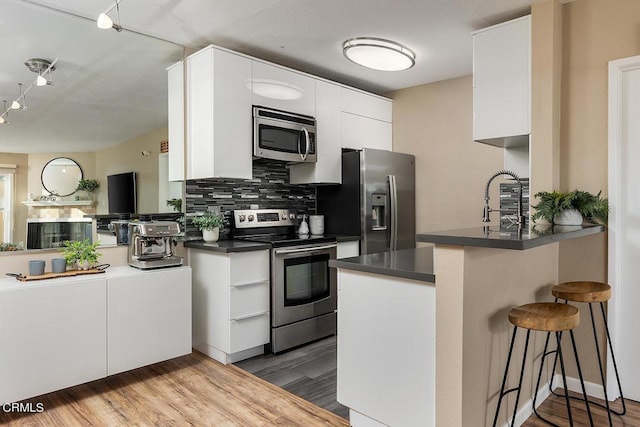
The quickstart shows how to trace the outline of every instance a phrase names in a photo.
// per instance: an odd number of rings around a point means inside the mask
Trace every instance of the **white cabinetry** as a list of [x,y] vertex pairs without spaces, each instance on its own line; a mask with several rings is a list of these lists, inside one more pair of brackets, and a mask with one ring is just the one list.
[[252,126],[251,107],[252,103],[251,80],[251,60],[243,56],[214,48],[210,46],[187,57],[187,179],[221,177],[247,179],[252,178]]
[[184,65],[182,60],[167,69],[168,79],[168,138],[169,144],[168,181],[180,181],[184,180],[184,168],[185,164],[184,159],[185,152],[184,135]]
[[269,343],[270,320],[269,297],[269,250],[243,252],[225,253],[194,249],[190,249],[190,262],[193,269],[193,342],[196,349],[223,363],[230,363],[263,353],[263,345]]
[[474,140],[504,147],[527,144],[531,127],[530,123],[531,93],[531,24],[530,15],[493,26],[473,33],[473,59],[474,63],[473,84]]
[[105,377],[111,374],[191,353],[191,275],[189,266],[155,271],[142,271],[127,267],[112,267],[105,274],[53,279],[24,283],[11,279],[0,279],[0,335],[3,339],[0,360],[0,403],[12,402],[35,396]]
[[253,104],[310,116],[316,116],[316,95],[315,88],[316,80],[312,77],[275,65],[253,60],[252,78]]
[[386,122],[392,122],[392,101],[387,99],[348,88],[342,87],[342,111]]
[[356,149],[368,148],[392,150],[392,101],[383,98],[342,87],[342,114],[341,118],[342,134],[342,147]]
[[104,377],[107,369],[106,332],[106,279],[98,278],[89,280],[69,280],[63,283],[55,282],[21,284],[13,289],[0,290],[0,335],[2,339],[2,350],[0,356],[0,403],[13,402]]
[[342,112],[342,147],[356,149],[370,148],[388,150],[392,150],[392,123],[382,121],[350,113]]
[[338,242],[337,247],[337,252],[336,257],[337,259],[351,257],[360,256],[359,239],[354,241]]
[[136,271],[109,278],[107,290],[108,323],[107,327],[108,359],[108,375],[114,374],[191,353],[191,269],[187,267],[149,271]]
[[304,163],[290,166],[290,183],[295,184],[322,183],[341,183],[341,94],[342,88],[335,84],[318,80],[316,84],[316,96],[317,142],[318,150],[316,163]]
[[355,427],[376,425],[401,426],[435,426],[435,286],[429,283],[399,278],[338,269],[338,308],[337,401],[350,408],[351,425]]

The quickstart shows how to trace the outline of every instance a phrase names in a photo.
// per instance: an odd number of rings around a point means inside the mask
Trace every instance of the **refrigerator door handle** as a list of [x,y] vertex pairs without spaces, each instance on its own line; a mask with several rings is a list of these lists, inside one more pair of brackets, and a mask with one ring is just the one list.
[[397,192],[396,177],[393,175],[388,175],[389,188],[390,208],[390,239],[389,246],[390,250],[397,250],[397,240],[398,218],[398,205]]

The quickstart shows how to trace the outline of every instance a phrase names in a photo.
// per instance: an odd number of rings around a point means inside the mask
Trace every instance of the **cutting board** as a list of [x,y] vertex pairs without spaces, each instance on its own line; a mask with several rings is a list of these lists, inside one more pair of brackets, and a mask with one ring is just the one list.
[[93,268],[86,270],[69,270],[64,272],[58,273],[49,272],[44,274],[35,276],[29,275],[22,275],[16,278],[20,281],[24,282],[28,281],[41,280],[56,278],[65,277],[69,277],[81,275],[96,274],[104,273],[106,271],[103,269],[99,269]]

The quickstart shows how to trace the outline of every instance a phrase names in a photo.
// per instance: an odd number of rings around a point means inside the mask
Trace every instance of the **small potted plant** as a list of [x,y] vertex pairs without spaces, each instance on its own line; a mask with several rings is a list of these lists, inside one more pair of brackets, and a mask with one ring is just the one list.
[[181,212],[182,208],[182,199],[180,198],[173,198],[166,201],[167,206],[172,208],[176,212]]
[[101,254],[97,252],[97,248],[101,242],[97,241],[92,244],[89,238],[81,241],[65,241],[61,250],[68,266],[76,265],[78,270],[87,270],[94,266],[97,262],[99,257]]
[[606,224],[608,217],[608,200],[601,196],[601,192],[595,195],[585,191],[576,190],[569,192],[561,192],[557,191],[549,192],[539,192],[534,196],[541,201],[533,207],[537,210],[532,216],[532,220],[543,219],[554,225],[581,225],[584,220],[591,222]]
[[206,242],[214,242],[218,240],[219,236],[219,228],[226,224],[226,220],[223,214],[208,212],[202,215],[193,217],[192,222],[203,234],[203,240]]
[[99,181],[91,179],[80,179],[77,186],[75,191],[85,191],[89,200],[93,200],[93,196],[95,191],[99,188]]

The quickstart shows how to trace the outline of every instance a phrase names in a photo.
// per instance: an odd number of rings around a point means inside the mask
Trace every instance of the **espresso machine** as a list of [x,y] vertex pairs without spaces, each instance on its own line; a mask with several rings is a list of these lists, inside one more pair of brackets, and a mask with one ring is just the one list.
[[178,222],[166,221],[155,221],[151,222],[130,222],[128,234],[129,238],[128,253],[128,264],[133,267],[141,269],[151,269],[178,266],[183,265],[183,258],[175,255],[175,247],[176,243],[175,238],[180,232],[180,228]]

